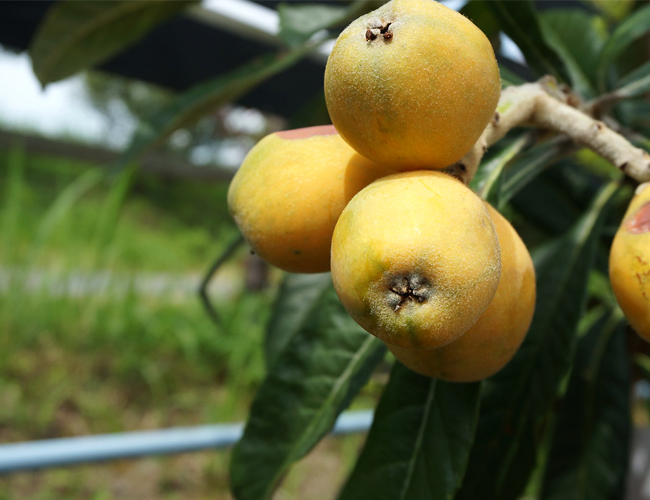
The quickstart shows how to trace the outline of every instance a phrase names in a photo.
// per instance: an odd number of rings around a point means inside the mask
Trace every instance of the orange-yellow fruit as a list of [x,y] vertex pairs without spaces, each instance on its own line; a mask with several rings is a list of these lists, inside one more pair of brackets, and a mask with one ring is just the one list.
[[360,191],[345,208],[336,226],[332,242],[332,277],[335,289],[345,309],[362,327],[385,342],[405,348],[435,348],[452,342],[469,328],[487,308],[495,293],[499,281],[500,269],[499,247],[493,223],[482,200],[461,182],[443,173],[435,171],[418,171],[397,174],[379,179]]
[[358,154],[343,141],[332,125],[292,130],[270,134],[260,141],[249,153],[231,183],[228,194],[229,209],[243,235],[258,255],[271,264],[289,272],[312,273],[328,271],[332,233],[338,217],[349,200],[361,189],[377,178],[390,172]]
[[611,285],[617,300],[621,308],[633,329],[644,339],[650,342],[650,183],[640,186],[630,204],[621,225],[616,234],[610,251],[609,272]]
[[470,382],[484,379],[496,373],[510,361],[523,341],[532,321],[535,305],[536,294],[534,266],[528,250],[519,236],[507,220],[497,210],[487,206],[496,229],[501,251],[501,278],[495,295],[487,309],[473,326],[459,338],[448,345],[433,350],[406,349],[388,345],[395,357],[412,370],[426,376],[456,382]]
[[340,35],[329,57],[325,73],[325,97],[332,122],[345,140],[362,155],[397,170],[441,169],[457,161],[471,148],[494,115],[501,89],[499,70],[491,44],[479,28],[462,15],[433,0],[393,0],[378,9],[353,21]]

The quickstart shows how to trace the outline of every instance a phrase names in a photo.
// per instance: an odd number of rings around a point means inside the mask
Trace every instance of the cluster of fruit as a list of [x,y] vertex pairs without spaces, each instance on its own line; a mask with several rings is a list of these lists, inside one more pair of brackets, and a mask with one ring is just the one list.
[[394,0],[355,21],[340,34],[325,70],[325,97],[333,125],[279,132],[266,137],[251,150],[231,184],[228,197],[230,210],[246,239],[261,259],[290,272],[332,272],[333,283],[344,308],[364,329],[383,340],[398,359],[418,373],[454,381],[474,381],[492,375],[511,359],[529,328],[535,304],[535,275],[529,252],[511,225],[462,182],[440,171],[461,159],[471,148],[494,115],[501,89],[498,66],[489,40],[468,18],[432,0]]

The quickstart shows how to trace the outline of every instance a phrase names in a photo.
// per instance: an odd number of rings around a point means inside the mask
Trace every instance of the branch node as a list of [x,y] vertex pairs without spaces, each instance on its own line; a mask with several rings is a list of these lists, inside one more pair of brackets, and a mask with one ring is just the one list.
[[498,106],[500,111],[496,111],[480,138],[463,158],[444,170],[467,183],[474,177],[482,158],[490,146],[500,140],[514,127],[529,126],[548,130],[551,134],[564,136],[570,139],[576,144],[587,147],[620,169],[627,175],[640,182],[650,181],[650,157],[644,150],[634,146],[622,135],[607,124],[608,117],[596,120],[581,103],[579,97],[573,94],[567,86],[558,84],[553,77],[545,77],[537,82],[507,87],[502,91]]

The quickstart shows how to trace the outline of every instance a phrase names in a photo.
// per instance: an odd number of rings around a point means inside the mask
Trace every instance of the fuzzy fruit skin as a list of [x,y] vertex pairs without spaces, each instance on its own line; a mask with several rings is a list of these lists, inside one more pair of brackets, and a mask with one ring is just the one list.
[[532,321],[535,307],[536,294],[535,273],[533,263],[527,248],[513,227],[498,211],[488,205],[489,212],[496,229],[501,251],[501,278],[495,295],[487,309],[473,326],[459,338],[446,346],[431,350],[405,349],[390,345],[388,347],[398,360],[412,370],[426,376],[454,382],[471,382],[484,379],[496,373],[510,361],[523,341]]
[[[393,0],[378,9],[355,20],[341,33],[329,57],[325,73],[325,96],[331,120],[344,139],[362,155],[397,170],[441,169],[457,161],[471,148],[494,115],[501,89],[499,70],[491,44],[479,28],[462,15],[432,0]],[[380,33],[373,39],[367,40],[368,29],[373,26],[389,24],[389,39]]]
[[[338,296],[348,313],[367,331],[387,343],[406,348],[435,348],[450,343],[467,330],[487,308],[497,288],[501,268],[497,238],[493,224],[481,199],[461,182],[443,173],[435,171],[417,171],[397,174],[379,179],[360,191],[345,208],[336,226],[332,242],[332,279]],[[409,293],[403,286],[407,284],[411,289]]]
[[248,154],[232,181],[228,193],[229,210],[247,241],[258,255],[267,262],[285,271],[303,273],[325,272],[329,270],[331,238],[337,219],[349,200],[361,189],[380,176],[392,173],[361,156],[348,146],[330,125],[273,133],[262,139]]
[[610,252],[609,267],[610,282],[617,300],[622,310],[633,329],[645,340],[650,342],[650,183],[642,186],[632,200],[621,224],[614,238]]

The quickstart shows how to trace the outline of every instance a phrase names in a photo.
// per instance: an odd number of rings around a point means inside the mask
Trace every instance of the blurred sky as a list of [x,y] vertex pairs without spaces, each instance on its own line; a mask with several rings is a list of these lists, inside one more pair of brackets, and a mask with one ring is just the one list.
[[26,53],[18,55],[5,50],[0,45],[0,125],[4,128],[38,132],[47,136],[73,136],[93,142],[100,137],[106,125],[105,118],[100,113],[90,106],[84,98],[85,92],[83,78],[78,76],[48,85],[47,89],[42,89],[32,70],[30,61]]

